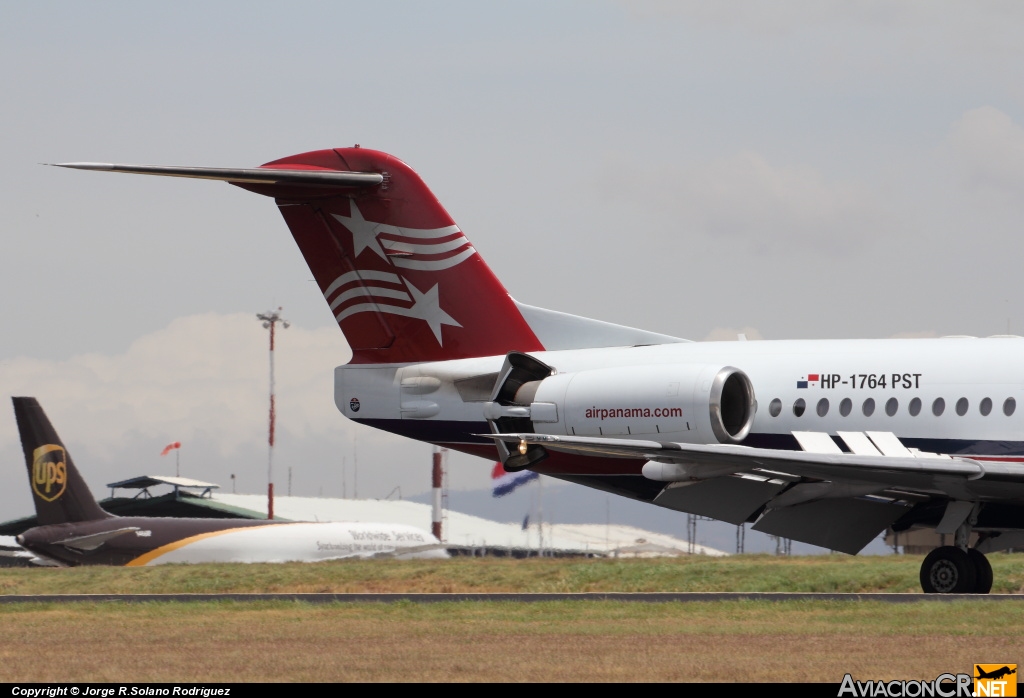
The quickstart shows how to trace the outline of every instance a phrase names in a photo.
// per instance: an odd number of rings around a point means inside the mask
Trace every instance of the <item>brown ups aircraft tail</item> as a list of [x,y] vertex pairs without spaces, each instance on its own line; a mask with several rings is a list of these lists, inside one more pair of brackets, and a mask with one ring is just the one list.
[[37,400],[30,397],[12,397],[14,409],[24,453],[34,502],[39,525],[89,521],[108,518],[112,516],[100,508],[74,464],[63,444]]

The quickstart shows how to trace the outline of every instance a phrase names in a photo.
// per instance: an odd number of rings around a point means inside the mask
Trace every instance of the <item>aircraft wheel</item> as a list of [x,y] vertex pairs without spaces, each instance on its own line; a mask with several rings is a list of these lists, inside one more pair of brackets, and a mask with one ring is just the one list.
[[983,594],[988,594],[991,590],[993,582],[993,573],[991,565],[984,554],[973,548],[966,552],[975,569],[976,577],[974,593]]
[[967,553],[954,546],[942,546],[929,553],[922,564],[920,572],[920,580],[922,588],[926,593],[974,593],[977,575],[973,561]]

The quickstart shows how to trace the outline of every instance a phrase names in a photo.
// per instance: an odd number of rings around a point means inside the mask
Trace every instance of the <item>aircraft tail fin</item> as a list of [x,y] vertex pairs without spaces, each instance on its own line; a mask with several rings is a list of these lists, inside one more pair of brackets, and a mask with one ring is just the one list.
[[353,363],[398,363],[443,360],[505,354],[510,351],[536,351],[544,348],[501,283],[418,174],[402,161],[382,152],[360,148],[344,148],[297,155],[263,165],[267,168],[311,166],[378,174],[383,178],[379,185],[355,187],[329,196],[275,194],[277,205],[353,352]]
[[100,508],[85,482],[76,469],[70,456],[45,413],[35,398],[27,397],[13,397],[14,410],[27,466],[31,489],[39,525],[97,520],[112,516]]
[[469,240],[415,171],[399,159],[385,153],[358,147],[308,152],[283,158],[255,168],[212,168],[92,163],[64,163],[59,166],[78,169],[219,180],[274,198],[331,311],[353,350],[353,363],[405,363],[455,359],[544,350],[674,342],[675,338],[524,305],[513,300]]
[[358,147],[306,152],[247,169],[179,167],[93,163],[65,163],[60,166],[78,169],[223,180],[245,189],[274,198],[331,311],[353,350],[353,363],[405,363],[500,355],[513,351],[536,351],[545,349],[501,283],[421,178],[405,163],[386,153]]

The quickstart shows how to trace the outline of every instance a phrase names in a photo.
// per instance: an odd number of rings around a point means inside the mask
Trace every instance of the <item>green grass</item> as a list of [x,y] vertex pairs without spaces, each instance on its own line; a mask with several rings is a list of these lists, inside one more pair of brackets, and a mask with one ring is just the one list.
[[[921,556],[852,557],[839,555],[792,557],[746,555],[721,558],[698,556],[646,559],[535,559],[457,558],[446,561],[358,560],[317,563],[167,565],[148,568],[81,567],[77,568],[0,568],[0,594],[303,592],[568,592],[748,591],[757,592],[920,592],[918,577]],[[990,555],[995,577],[993,593],[1024,593],[1024,555]]]

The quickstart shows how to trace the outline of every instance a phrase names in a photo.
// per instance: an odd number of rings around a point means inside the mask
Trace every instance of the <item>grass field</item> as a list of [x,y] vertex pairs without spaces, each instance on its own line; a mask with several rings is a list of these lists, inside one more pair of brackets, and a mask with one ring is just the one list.
[[[745,555],[720,558],[697,556],[645,559],[550,559],[455,558],[447,561],[352,560],[319,563],[171,565],[143,568],[94,567],[25,569],[13,568],[0,569],[0,594],[292,592],[581,592],[606,591],[762,591],[847,592],[919,592],[919,556],[852,557],[843,555],[788,557]],[[1024,555],[990,555],[995,577],[993,593],[1024,593]]]
[[0,609],[4,640],[0,647],[0,663],[6,682],[89,681],[99,682],[198,681],[803,681],[839,682],[847,671],[857,679],[934,678],[944,672],[969,672],[975,662],[1021,662],[1021,611],[1006,604],[924,603],[891,605],[868,602],[738,602],[645,604],[608,602],[387,604],[219,603],[170,604],[22,605]]
[[[779,603],[746,601],[644,604],[600,601],[535,603],[348,604],[258,603],[33,604],[0,606],[0,680],[127,682],[170,681],[817,681],[838,683],[848,671],[857,679],[933,679],[942,672],[969,672],[975,662],[1024,663],[1020,634],[1024,610],[1015,603],[926,602],[894,605],[871,602],[792,601]],[[284,565],[208,565],[143,568],[0,569],[0,593],[322,592],[599,591],[917,591],[918,558],[897,556],[871,558],[742,556],[722,559],[696,557],[646,560],[456,559],[444,562],[386,560]],[[1024,583],[1024,556],[992,555],[999,591],[1020,591]]]

